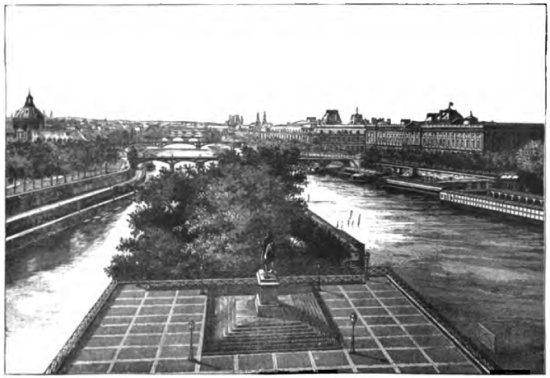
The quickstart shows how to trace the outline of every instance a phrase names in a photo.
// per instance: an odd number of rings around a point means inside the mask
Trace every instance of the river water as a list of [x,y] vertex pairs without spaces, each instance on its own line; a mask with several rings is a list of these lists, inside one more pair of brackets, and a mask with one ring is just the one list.
[[115,205],[108,205],[92,219],[73,228],[18,251],[6,260],[6,283],[5,300],[6,322],[6,373],[10,374],[23,373],[42,374],[91,307],[97,300],[110,281],[103,269],[108,266],[121,237],[131,236],[127,220],[135,205],[119,202]]
[[[373,264],[389,264],[444,315],[466,334],[475,335],[480,323],[496,334],[499,351],[496,356],[499,362],[507,368],[522,368],[541,373],[543,366],[544,344],[544,236],[541,229],[516,223],[493,221],[483,216],[476,216],[443,207],[435,200],[407,194],[389,194],[381,190],[358,186],[336,178],[310,176],[304,197],[310,199],[309,206],[328,221],[338,225],[365,244],[371,253]],[[121,237],[130,236],[127,218],[136,205],[118,204],[117,207],[107,207],[94,219],[20,251],[7,261],[6,290],[6,373],[42,373],[101,294],[109,281],[103,270],[108,265]]]
[[497,352],[491,355],[503,367],[509,369],[529,369],[532,373],[544,371],[544,233],[542,227],[532,226],[517,222],[493,220],[485,215],[476,215],[442,206],[437,199],[417,195],[388,193],[383,190],[353,184],[338,178],[311,176],[303,198],[309,198],[309,207],[334,225],[338,226],[365,244],[371,255],[372,264],[388,264],[443,315],[477,344],[480,324],[496,335]]

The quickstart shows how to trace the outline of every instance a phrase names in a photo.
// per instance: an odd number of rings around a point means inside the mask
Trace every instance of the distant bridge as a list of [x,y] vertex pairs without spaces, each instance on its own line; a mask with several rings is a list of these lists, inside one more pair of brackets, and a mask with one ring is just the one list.
[[157,161],[165,163],[169,165],[171,171],[175,171],[175,164],[182,162],[190,162],[195,164],[199,167],[203,167],[208,162],[217,161],[217,155],[208,150],[193,150],[171,149],[157,149],[155,150],[148,150],[138,157],[137,162],[138,164],[148,162]]
[[305,162],[317,163],[321,165],[326,166],[332,163],[337,162],[341,162],[345,166],[360,166],[360,156],[355,155],[343,154],[338,154],[316,153],[306,152],[302,151],[299,158],[300,161]]
[[[223,141],[217,142],[213,142],[205,141],[200,138],[186,138],[176,137],[171,139],[169,138],[163,138],[162,140],[152,141],[144,141],[139,145],[147,145],[152,147],[156,147],[160,149],[164,148],[168,146],[180,146],[179,149],[196,149],[198,150],[204,147],[217,146],[217,145],[231,147],[229,148],[234,148],[240,145],[240,143]],[[190,146],[187,148],[180,148],[186,145]]]

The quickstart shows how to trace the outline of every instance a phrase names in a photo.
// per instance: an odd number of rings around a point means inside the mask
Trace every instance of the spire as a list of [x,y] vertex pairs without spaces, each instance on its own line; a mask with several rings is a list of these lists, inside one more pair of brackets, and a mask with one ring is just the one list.
[[25,106],[34,106],[32,94],[31,96],[30,88],[28,94],[28,95],[26,99]]
[[358,112],[358,107],[356,107],[356,114],[360,114]]
[[266,118],[266,113],[264,110],[263,116],[263,120],[262,124],[266,124],[267,123]]

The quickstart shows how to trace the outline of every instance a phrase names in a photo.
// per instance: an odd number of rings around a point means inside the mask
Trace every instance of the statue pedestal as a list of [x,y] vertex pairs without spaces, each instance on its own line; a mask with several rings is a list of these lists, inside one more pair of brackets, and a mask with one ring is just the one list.
[[272,274],[268,274],[261,268],[257,273],[257,277],[259,288],[259,292],[256,297],[255,303],[256,305],[257,315],[261,317],[277,317],[281,315],[281,310],[278,298],[278,288],[280,284],[276,276]]

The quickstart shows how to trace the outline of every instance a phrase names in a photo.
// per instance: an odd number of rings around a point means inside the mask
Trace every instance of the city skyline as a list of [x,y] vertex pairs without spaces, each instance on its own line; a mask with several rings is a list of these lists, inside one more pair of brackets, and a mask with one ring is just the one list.
[[56,116],[108,119],[224,122],[230,114],[243,114],[245,123],[254,122],[257,113],[267,111],[268,122],[283,123],[302,120],[309,116],[321,118],[326,109],[338,109],[344,123],[358,108],[365,118],[382,117],[397,122],[403,118],[423,121],[427,113],[446,108],[451,101],[465,117],[470,111],[482,121],[545,122],[545,10],[543,6],[333,6],[262,6],[70,7],[7,7],[6,32],[7,52],[7,116],[21,107],[30,88],[38,108]]

